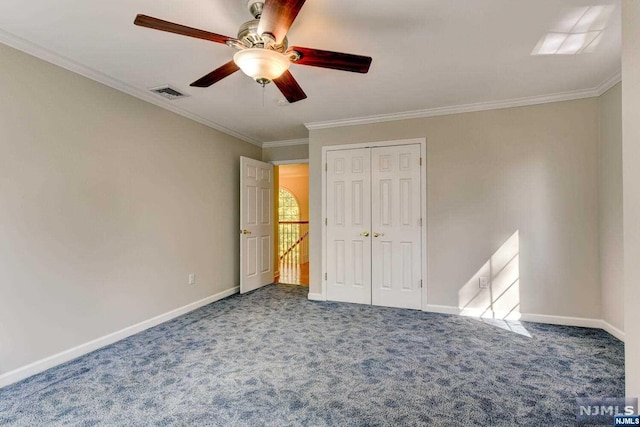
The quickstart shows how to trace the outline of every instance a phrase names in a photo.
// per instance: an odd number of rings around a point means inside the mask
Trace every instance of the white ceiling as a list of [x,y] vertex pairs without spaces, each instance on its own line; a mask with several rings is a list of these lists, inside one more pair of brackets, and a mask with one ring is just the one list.
[[[140,13],[221,34],[235,37],[240,24],[252,18],[245,8],[246,0],[120,0],[98,1],[68,0],[1,0],[0,5],[0,41],[207,124],[255,143],[307,138],[306,124],[375,116],[383,118],[405,112],[428,111],[447,107],[515,100],[559,94],[587,94],[619,75],[621,40],[620,0],[308,0],[288,33],[288,44],[372,56],[374,61],[367,75],[292,64],[291,71],[309,97],[305,101],[281,106],[282,97],[273,83],[264,90],[240,71],[206,89],[189,87],[190,83],[231,59],[235,50],[220,44],[134,26],[133,19]],[[613,10],[600,42],[593,52],[576,55],[531,55],[539,40],[572,10],[591,5],[609,5]],[[170,102],[148,92],[148,88],[168,84],[191,96]]]

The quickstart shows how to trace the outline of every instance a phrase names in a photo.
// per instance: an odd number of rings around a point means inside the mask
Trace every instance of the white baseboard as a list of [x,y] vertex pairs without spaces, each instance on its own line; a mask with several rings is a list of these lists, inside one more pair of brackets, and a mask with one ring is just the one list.
[[[440,305],[427,305],[423,311],[439,313],[446,314],[459,315],[467,317],[486,317],[485,314],[491,314],[484,309],[467,308],[461,309],[457,307]],[[500,319],[505,319],[509,316],[510,312],[493,312],[493,315]]]
[[[519,320],[524,321],[558,325],[584,327],[604,330],[618,339],[624,342],[625,336],[624,332],[605,321],[600,319],[573,317],[548,315],[532,314],[522,313]],[[430,312],[457,315],[462,315],[461,311],[458,307],[439,305],[427,305],[422,311]],[[476,313],[472,310],[467,310],[471,318]]]
[[[40,360],[6,373],[0,375],[0,388],[17,382],[36,374],[111,344],[204,306],[232,295],[239,292],[239,287],[235,287],[189,304],[110,334],[104,336]],[[520,320],[524,321],[571,326],[575,326],[602,329],[624,342],[625,336],[624,332],[603,320],[597,319],[533,314],[526,314],[522,313]],[[460,309],[452,306],[434,305],[427,305],[422,311],[456,315],[460,315]],[[308,300],[317,301],[325,301],[321,293],[308,293]]]
[[445,314],[458,315],[460,314],[460,309],[456,307],[451,306],[437,305],[429,305],[427,304],[423,309],[423,311],[430,312]]
[[615,327],[609,323],[603,320],[602,321],[602,329],[618,339],[623,342],[625,341],[625,332]]
[[520,320],[523,321],[551,324],[569,326],[585,327],[590,328],[602,329],[602,321],[599,319],[573,317],[549,315],[530,314],[522,313]]
[[106,346],[180,316],[216,301],[217,301],[239,292],[239,287],[235,287],[189,304],[107,335],[45,358],[27,365],[0,375],[0,388],[17,382],[36,374]]
[[321,293],[310,293],[312,292],[308,293],[308,300],[317,301],[324,301],[325,299],[323,298]]

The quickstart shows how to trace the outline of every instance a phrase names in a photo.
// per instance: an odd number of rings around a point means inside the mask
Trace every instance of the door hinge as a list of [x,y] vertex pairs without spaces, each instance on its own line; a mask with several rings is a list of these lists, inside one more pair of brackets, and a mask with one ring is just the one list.
[[422,289],[423,285],[423,282],[421,278],[420,282],[420,286]]
[[423,227],[423,221],[421,217],[419,221],[421,227],[422,225]]
[[420,156],[419,161],[420,166],[422,166],[423,161],[422,160],[422,156],[421,158]]
[[327,273],[325,273],[324,276],[325,280],[327,280]]
[[325,225],[328,225],[328,220],[329,219],[325,218]]
[[325,171],[328,171],[328,163],[325,163]]

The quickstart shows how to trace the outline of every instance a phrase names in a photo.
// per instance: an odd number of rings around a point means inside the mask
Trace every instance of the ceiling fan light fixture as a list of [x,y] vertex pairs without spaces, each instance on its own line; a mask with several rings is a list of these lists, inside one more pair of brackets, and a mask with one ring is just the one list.
[[274,80],[281,76],[290,67],[290,60],[282,54],[273,50],[261,48],[252,48],[239,51],[234,55],[233,59],[237,66],[248,76],[260,83],[264,84]]

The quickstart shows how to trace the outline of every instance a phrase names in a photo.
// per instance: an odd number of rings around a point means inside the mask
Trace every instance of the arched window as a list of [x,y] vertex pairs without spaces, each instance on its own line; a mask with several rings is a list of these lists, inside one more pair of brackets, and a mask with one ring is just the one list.
[[300,237],[299,224],[290,222],[296,222],[300,220],[300,211],[298,202],[294,195],[288,190],[284,188],[279,188],[279,256],[282,258],[284,254],[298,255],[297,247],[293,247]]
[[279,188],[279,221],[298,221],[300,218],[300,211],[298,202],[294,195],[288,190],[284,188]]

